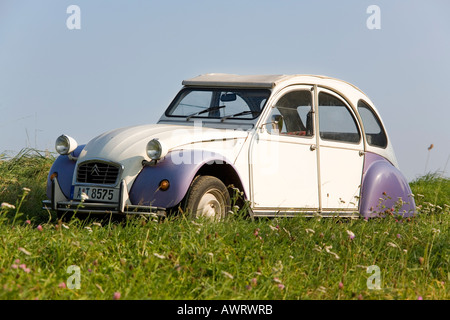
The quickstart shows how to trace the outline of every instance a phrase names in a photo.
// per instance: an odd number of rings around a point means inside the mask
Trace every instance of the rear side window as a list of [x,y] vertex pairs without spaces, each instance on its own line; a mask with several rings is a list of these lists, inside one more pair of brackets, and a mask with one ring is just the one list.
[[381,122],[370,106],[362,100],[358,100],[358,111],[362,119],[366,136],[367,143],[372,146],[383,148],[387,147],[387,139],[385,131],[382,126]]
[[341,142],[358,143],[360,140],[360,136],[357,124],[349,109],[346,107],[345,103],[336,97],[320,91],[319,96],[319,130],[321,139],[326,140]]

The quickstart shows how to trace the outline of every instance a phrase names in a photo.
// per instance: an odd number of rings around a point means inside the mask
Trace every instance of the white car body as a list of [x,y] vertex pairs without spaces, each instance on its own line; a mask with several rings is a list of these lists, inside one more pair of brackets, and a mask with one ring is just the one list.
[[[196,177],[205,173],[240,188],[250,205],[250,211],[254,216],[305,215],[377,216],[384,208],[392,208],[395,204],[387,198],[381,206],[379,199],[389,190],[391,198],[401,197],[406,204],[401,207],[401,213],[405,215],[414,214],[414,202],[410,195],[409,187],[399,171],[393,148],[375,106],[363,92],[347,82],[323,76],[303,75],[283,75],[245,76],[222,74],[207,74],[183,81],[184,90],[198,90],[219,89],[225,92],[220,99],[224,104],[236,102],[236,95],[221,99],[230,90],[267,90],[268,96],[258,114],[252,118],[243,118],[237,116],[206,117],[195,114],[178,116],[171,115],[174,103],[183,99],[182,91],[157,124],[117,129],[98,136],[68,155],[61,155],[49,173],[47,193],[50,199],[44,202],[45,207],[60,211],[108,212],[119,213],[150,213],[165,214],[166,210],[179,206],[188,196]],[[278,107],[281,113],[285,107],[276,106],[283,98],[300,95],[308,98],[310,92],[311,98],[307,116],[308,131],[288,132],[282,133],[271,117]],[[118,167],[118,178],[112,183],[80,183],[77,171],[82,163],[112,163]],[[354,121],[353,133],[339,132],[334,135],[328,132],[321,132],[319,110],[330,110],[324,118],[336,114],[337,107]],[[382,145],[374,145],[371,141],[373,134],[367,134],[358,107],[362,100],[377,121],[385,140]],[[82,201],[74,195],[74,190],[85,190],[86,185],[116,194],[110,200],[106,199]],[[162,158],[151,162],[146,147],[151,139],[156,139],[166,149]],[[164,193],[158,188],[147,186],[165,175],[172,188]],[[319,97],[332,101],[321,109]],[[209,114],[223,112],[224,105],[211,110]],[[350,142],[330,139],[336,137],[348,137]],[[278,117],[279,121],[287,123],[288,117]],[[89,167],[87,175],[97,172]],[[63,170],[68,177],[60,178]],[[352,122],[343,118],[343,124]],[[339,101],[335,109],[333,101]],[[328,126],[334,126],[328,119]],[[211,161],[217,162],[211,166]]]

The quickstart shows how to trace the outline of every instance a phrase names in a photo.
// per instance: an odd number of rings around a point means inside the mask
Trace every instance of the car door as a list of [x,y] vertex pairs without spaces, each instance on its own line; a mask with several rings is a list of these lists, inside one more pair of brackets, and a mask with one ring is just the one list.
[[351,108],[345,100],[334,92],[326,89],[320,88],[318,92],[318,123],[319,129],[318,142],[319,150],[318,154],[319,160],[319,181],[320,179],[319,191],[321,207],[321,212],[353,212],[358,210],[359,199],[364,158],[364,145],[360,129],[355,115]]
[[[250,176],[251,197],[254,211],[276,212],[283,211],[295,212],[306,211],[312,212],[317,210],[319,206],[317,165],[316,140],[314,129],[314,111],[312,86],[298,85],[289,87],[281,91],[275,97],[269,111],[264,119],[265,123],[256,133],[249,148]],[[275,119],[279,125],[274,123]]]

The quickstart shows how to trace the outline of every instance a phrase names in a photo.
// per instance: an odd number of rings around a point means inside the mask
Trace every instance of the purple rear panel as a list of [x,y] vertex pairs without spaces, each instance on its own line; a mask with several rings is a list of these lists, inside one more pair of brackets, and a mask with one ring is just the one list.
[[[176,151],[172,152],[154,166],[148,166],[144,167],[135,180],[129,193],[129,197],[132,204],[137,205],[143,205],[170,208],[179,204],[184,197],[195,175],[203,165],[208,163],[231,164],[226,159],[217,157],[217,155],[208,155],[200,150],[185,150],[181,151]],[[159,190],[159,183],[166,178],[170,183],[169,189],[165,191]],[[187,159],[187,161],[179,161],[182,159]]]
[[380,156],[373,153],[367,152],[365,157],[360,205],[360,214],[365,217],[377,217],[384,214],[387,210],[395,214],[397,213],[406,217],[414,215],[415,211],[415,204],[410,187],[402,173],[387,160]]

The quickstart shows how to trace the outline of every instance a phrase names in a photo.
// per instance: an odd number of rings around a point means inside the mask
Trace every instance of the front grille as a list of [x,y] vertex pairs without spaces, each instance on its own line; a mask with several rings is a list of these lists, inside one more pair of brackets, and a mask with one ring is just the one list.
[[119,173],[119,166],[115,164],[108,163],[102,162],[88,162],[79,164],[77,174],[77,182],[82,183],[105,184],[115,184],[117,180]]

